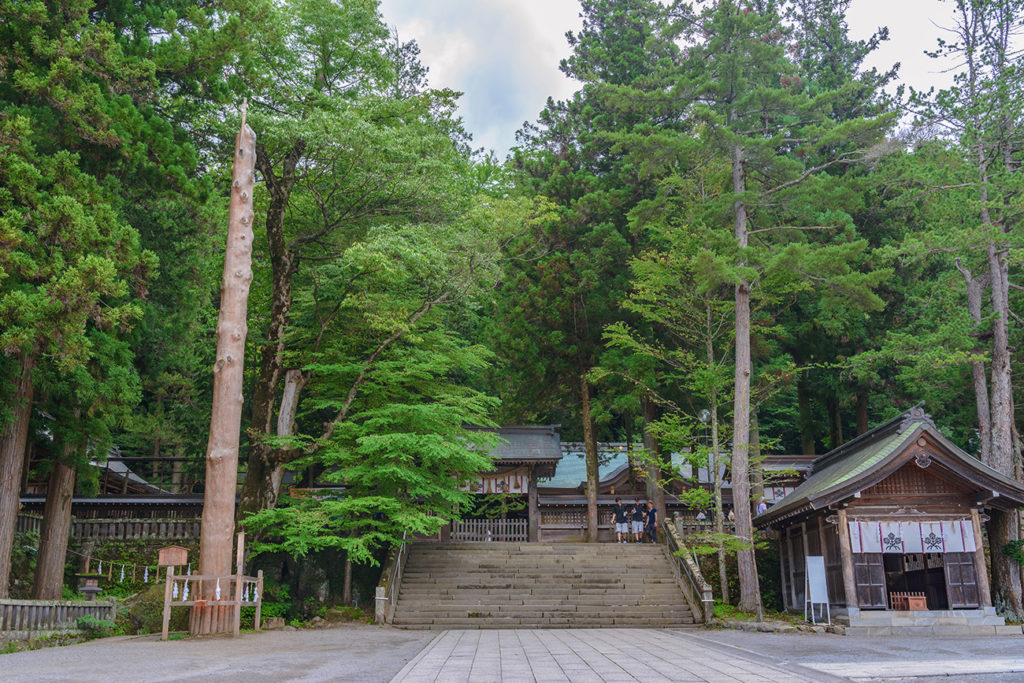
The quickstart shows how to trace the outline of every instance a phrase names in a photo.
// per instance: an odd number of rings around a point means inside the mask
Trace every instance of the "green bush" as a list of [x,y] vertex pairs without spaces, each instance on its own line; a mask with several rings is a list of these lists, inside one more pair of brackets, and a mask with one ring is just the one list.
[[109,620],[100,619],[92,615],[84,615],[77,618],[77,626],[88,638],[96,638],[108,636],[113,634],[115,626],[114,622]]

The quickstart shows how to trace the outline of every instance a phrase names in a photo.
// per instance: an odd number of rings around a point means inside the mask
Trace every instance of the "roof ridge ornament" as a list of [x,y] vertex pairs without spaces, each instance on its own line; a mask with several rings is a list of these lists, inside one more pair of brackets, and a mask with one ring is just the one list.
[[896,432],[901,434],[911,427],[914,423],[923,422],[927,426],[937,430],[937,426],[932,418],[924,409],[924,402],[922,401],[910,408],[904,415]]

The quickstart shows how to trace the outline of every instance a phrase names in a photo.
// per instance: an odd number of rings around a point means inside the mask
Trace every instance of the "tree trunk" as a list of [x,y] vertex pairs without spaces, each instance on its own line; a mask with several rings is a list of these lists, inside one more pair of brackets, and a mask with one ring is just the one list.
[[[991,401],[992,429],[991,466],[1006,476],[1015,477],[1015,461],[1013,443],[1013,401],[1011,379],[1011,357],[1008,338],[1008,288],[1007,265],[994,244],[990,242],[988,246],[989,273],[993,306],[993,332],[991,372]],[[993,603],[1003,611],[1019,617],[1024,615],[1020,569],[1001,551],[1006,545],[1020,538],[1018,515],[1014,512],[989,511],[992,520],[988,523],[993,580]]]
[[1011,358],[1008,336],[1008,280],[1005,260],[998,251],[995,244],[990,242],[988,246],[988,257],[993,313],[993,329],[991,373],[992,460],[989,464],[1003,474],[1013,477],[1012,417],[1013,413],[1013,402],[1011,376]]
[[[71,524],[71,509],[76,477],[76,470],[58,459],[53,463],[49,479],[39,544],[39,552],[32,594],[33,598],[39,600],[60,600],[63,590],[65,564]],[[65,446],[65,458],[69,455],[70,446]]]
[[762,465],[761,449],[758,418],[756,409],[752,409],[750,416],[750,432],[751,436],[750,453],[750,469],[751,491],[751,500],[759,502],[764,496],[764,471]]
[[352,561],[348,558],[348,554],[346,551],[346,557],[344,571],[342,601],[345,606],[352,606]]
[[857,394],[857,434],[859,435],[869,431],[868,397],[866,389],[861,389]]
[[[735,520],[735,534],[745,546],[736,552],[740,590],[739,610],[760,613],[760,593],[753,546],[752,520],[748,476],[749,466],[751,357],[750,284],[742,281],[735,285],[735,355],[733,441],[731,473]],[[736,198],[734,202],[735,238],[741,250],[747,248],[747,209],[741,198],[745,190],[745,183],[742,150],[734,146],[732,150],[732,167],[733,189]]]
[[598,510],[597,499],[599,476],[597,445],[592,423],[589,386],[585,372],[580,375],[581,389],[581,406],[587,477],[587,526],[588,542],[598,542]]
[[628,479],[631,492],[636,492],[636,476],[633,449],[633,419],[631,413],[626,413],[624,416],[626,442]]
[[657,514],[657,519],[660,525],[667,524],[667,512],[665,502],[665,496],[662,472],[662,456],[659,443],[654,437],[650,430],[650,425],[657,417],[657,407],[648,397],[643,400],[643,444],[648,456],[647,472],[648,498],[653,501]]
[[831,419],[831,427],[830,431],[831,441],[831,448],[836,449],[844,443],[842,427],[841,406],[838,396],[836,396],[828,403],[829,412]]
[[[237,516],[239,521],[256,512],[276,507],[285,470],[283,461],[290,458],[293,451],[289,449],[254,448],[250,452],[248,470],[241,491]],[[302,391],[309,379],[308,375],[299,369],[291,368],[284,373],[284,386],[277,418],[276,431],[277,436],[295,436],[295,419]]]
[[731,597],[728,583],[726,554],[723,541],[724,533],[724,513],[722,497],[722,464],[720,450],[717,392],[712,389],[711,402],[711,424],[712,446],[709,461],[709,472],[712,477],[714,493],[714,530],[718,540],[718,550],[717,555],[721,597],[724,603],[731,604]]
[[9,403],[13,416],[0,435],[0,598],[7,598],[11,566],[11,558],[20,502],[20,492],[25,451],[32,407],[33,392],[32,373],[37,360],[33,357],[24,353],[19,356],[18,363],[19,374],[15,379],[15,388]]
[[806,373],[799,373],[797,381],[798,419],[798,426],[800,431],[802,454],[807,455],[815,455],[815,432],[811,413],[810,398],[807,384]]
[[[247,325],[247,304],[252,275],[253,208],[252,195],[254,184],[255,134],[246,123],[243,109],[241,128],[236,139],[229,210],[229,222],[220,302],[210,430],[206,459],[206,478],[200,543],[199,574],[225,576],[231,574],[239,445],[243,400],[243,371]],[[230,608],[196,605],[190,613],[190,633],[195,634],[222,632],[229,629]],[[214,590],[213,582],[202,582],[197,591],[199,597],[212,597]]]
[[261,363],[253,392],[251,424],[249,428],[252,442],[248,456],[247,472],[240,496],[238,518],[276,506],[281,476],[273,448],[265,441],[272,433],[274,409],[283,368],[284,338],[293,302],[292,291],[293,277],[298,267],[298,254],[290,249],[285,238],[285,220],[292,190],[296,181],[296,169],[305,151],[306,143],[300,140],[296,142],[283,161],[281,178],[275,176],[273,164],[262,146],[257,146],[256,163],[265,181],[270,199],[265,223],[272,276],[270,315],[266,340],[261,352]]
[[[983,361],[984,350],[978,342],[972,351],[975,358],[972,362],[972,374],[976,404],[977,421],[979,433],[979,458],[986,464],[992,465],[992,437],[991,432],[992,420],[989,402],[989,392],[984,359]],[[966,281],[968,311],[972,321],[972,334],[977,339],[983,324],[983,294],[991,276],[987,273],[980,277],[974,277],[967,268],[963,266],[958,258],[955,263]]]

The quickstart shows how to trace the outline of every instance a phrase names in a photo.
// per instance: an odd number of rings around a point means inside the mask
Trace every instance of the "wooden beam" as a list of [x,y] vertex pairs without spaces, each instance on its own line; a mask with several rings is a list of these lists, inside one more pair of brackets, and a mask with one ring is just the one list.
[[838,533],[842,567],[844,589],[847,609],[859,607],[856,588],[851,544],[846,510],[840,508],[837,512],[838,522]]
[[979,599],[981,606],[986,607],[992,606],[992,602],[988,572],[984,549],[980,523],[980,516],[977,508],[971,508],[971,518],[974,534],[976,546],[976,550],[974,553],[974,560]]

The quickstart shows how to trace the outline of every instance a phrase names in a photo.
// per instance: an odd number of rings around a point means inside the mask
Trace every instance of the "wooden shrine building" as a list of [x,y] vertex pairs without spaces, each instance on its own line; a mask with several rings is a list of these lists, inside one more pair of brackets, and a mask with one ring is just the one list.
[[[522,540],[538,541],[540,518],[538,503],[538,479],[553,476],[557,465],[563,456],[560,446],[559,425],[541,425],[537,426],[505,426],[498,428],[465,426],[469,429],[495,432],[502,440],[489,452],[495,464],[495,470],[480,474],[469,486],[470,491],[479,494],[525,495],[527,518]],[[453,525],[449,532],[459,540],[519,540],[515,534],[517,527],[506,525],[507,529],[499,525],[477,525],[484,537],[477,538],[472,520],[465,523]],[[491,527],[502,532],[500,538],[493,535]],[[460,533],[467,537],[462,539],[457,538]]]
[[[753,521],[758,528],[774,530],[780,545],[781,571],[785,608],[799,611],[804,608],[805,556],[824,555],[830,604],[845,607],[848,614],[859,615],[861,610],[921,609],[936,610],[979,610],[993,615],[981,526],[987,510],[1013,510],[1024,506],[1024,486],[994,470],[946,440],[920,405],[814,460],[809,477],[789,495]],[[907,594],[915,596],[915,603],[907,607]]]

